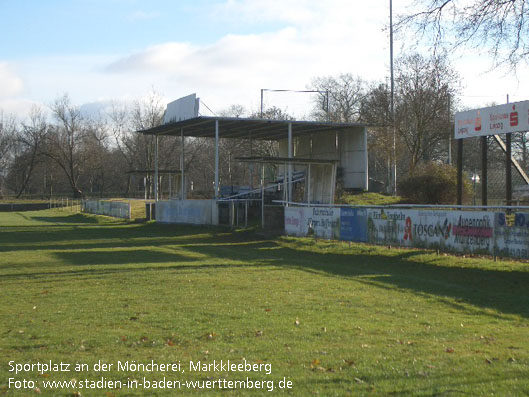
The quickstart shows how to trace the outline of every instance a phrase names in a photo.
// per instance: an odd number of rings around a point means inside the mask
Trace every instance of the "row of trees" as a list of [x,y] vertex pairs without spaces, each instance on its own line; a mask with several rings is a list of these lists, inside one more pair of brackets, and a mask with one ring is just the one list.
[[[0,193],[16,195],[49,195],[70,192],[74,197],[122,195],[129,196],[142,194],[145,187],[150,197],[154,185],[151,174],[131,174],[126,171],[154,169],[154,138],[134,132],[162,124],[165,106],[159,96],[154,93],[146,100],[136,102],[129,106],[115,102],[109,110],[95,117],[86,117],[67,95],[57,98],[47,110],[34,108],[25,122],[19,123],[12,117],[0,114]],[[390,92],[387,82],[369,82],[351,74],[315,78],[308,87],[323,93],[315,98],[312,116],[313,120],[343,122],[364,122],[373,126],[369,130],[370,178],[383,189],[390,186],[390,176],[395,152],[399,180],[412,172],[419,164],[428,162],[449,163],[453,125],[451,117],[458,105],[459,77],[449,65],[446,56],[436,55],[428,58],[413,53],[397,60],[395,70],[395,119],[393,124],[390,109]],[[211,194],[214,169],[212,140],[198,139],[186,139],[185,168],[189,187],[195,195]],[[247,155],[250,151],[249,142],[245,140],[221,140],[221,182],[228,185],[247,184],[252,168],[234,161],[234,157]],[[180,168],[180,138],[165,137],[159,151],[160,169]],[[529,146],[525,135],[521,134],[515,141],[515,151],[525,166],[529,165]],[[259,112],[250,113],[242,105],[233,105],[218,114],[235,117],[261,117]],[[277,145],[267,142],[253,143],[252,154],[270,155],[277,152]],[[262,117],[272,119],[293,119],[291,115],[276,107],[266,108]]]
[[[18,123],[14,118],[0,114],[0,196],[37,197],[65,194],[78,198],[88,196],[106,197],[115,195],[128,197],[143,196],[145,190],[148,197],[153,197],[154,175],[143,171],[154,170],[155,150],[155,137],[135,132],[162,124],[165,105],[159,95],[152,93],[146,100],[134,102],[131,106],[115,102],[110,109],[94,117],[84,116],[79,107],[74,105],[67,94],[56,99],[47,111],[42,108],[33,108],[26,121]],[[214,175],[213,144],[212,140],[195,138],[186,140],[184,168],[195,195],[210,195],[213,190],[212,180]],[[248,179],[249,169],[233,161],[234,157],[249,150],[247,141],[221,140],[221,180],[226,184],[236,184]],[[159,147],[159,169],[174,170],[180,168],[181,141],[179,137],[164,137]],[[273,154],[276,146],[269,143],[253,144],[253,154]],[[280,109],[271,108],[263,116],[279,118],[288,117]],[[238,116],[239,106],[233,106],[225,111],[225,115]],[[169,175],[163,174],[161,181],[167,191]],[[171,186],[176,187],[175,180]]]
[[[112,192],[131,193],[131,176],[126,176],[125,171],[137,168],[150,168],[153,164],[153,138],[131,133],[135,129],[146,128],[160,124],[163,116],[163,108],[159,99],[154,96],[146,103],[136,102],[131,109],[126,109],[116,104],[109,113],[96,118],[87,118],[81,113],[80,109],[72,104],[68,94],[54,100],[49,110],[49,114],[42,108],[33,108],[26,122],[17,124],[11,116],[0,124],[0,134],[3,151],[1,152],[3,188],[1,192],[13,194],[18,197],[24,194],[35,195],[50,195],[70,192],[75,197],[81,197],[87,194],[102,194]],[[162,159],[166,159],[174,145],[164,146]]]
[[[313,89],[330,91],[330,120],[346,122],[358,121],[370,124],[369,144],[370,176],[387,187],[390,183],[390,176],[395,152],[399,177],[405,176],[414,170],[419,163],[432,161],[445,163],[449,161],[450,139],[453,130],[451,117],[457,105],[456,99],[459,89],[459,79],[457,74],[450,66],[445,56],[434,56],[426,58],[418,54],[411,54],[398,59],[395,66],[394,127],[391,112],[391,95],[388,82],[377,82],[369,84],[363,80],[348,74],[335,77],[318,78],[313,81]],[[317,118],[326,117],[320,110],[315,113]],[[320,102],[326,100],[321,95]],[[397,148],[393,151],[394,143]]]

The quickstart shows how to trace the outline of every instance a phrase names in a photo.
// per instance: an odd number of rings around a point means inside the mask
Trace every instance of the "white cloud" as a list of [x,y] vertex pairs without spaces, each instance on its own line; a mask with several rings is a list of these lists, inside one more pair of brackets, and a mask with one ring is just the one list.
[[248,23],[263,22],[275,22],[280,21],[297,24],[306,23],[313,20],[318,16],[316,11],[326,4],[337,2],[335,1],[320,1],[316,2],[312,0],[291,0],[287,1],[281,0],[228,0],[224,3],[220,4],[214,8],[215,13],[221,17],[227,19],[242,20]]
[[11,115],[15,116],[18,120],[22,121],[26,121],[33,107],[45,108],[42,103],[37,102],[32,100],[24,99],[0,99],[0,111],[7,115]]
[[[172,42],[155,45],[131,55],[124,56],[107,65],[104,71],[121,76],[136,76],[136,81],[149,80],[171,97],[176,86],[182,95],[195,91],[218,110],[226,107],[233,103],[240,103],[248,107],[255,107],[260,88],[292,89],[305,89],[314,77],[342,73],[358,74],[367,79],[380,80],[388,74],[389,46],[386,32],[382,31],[385,7],[378,4],[366,6],[343,0],[330,0],[318,2],[303,0],[284,1],[274,0],[264,1],[230,0],[216,11],[225,13],[220,17],[236,20],[282,20],[287,24],[276,30],[258,34],[228,34],[207,45],[194,45],[190,43]],[[373,16],[366,19],[366,13]],[[311,109],[304,109],[307,114]]]
[[[240,104],[251,110],[259,108],[260,88],[285,89],[305,89],[314,77],[347,73],[358,75],[368,80],[385,80],[389,74],[389,34],[382,29],[388,24],[389,11],[387,2],[372,2],[344,0],[226,0],[220,5],[209,10],[226,28],[248,26],[240,31],[251,31],[254,23],[259,24],[260,33],[242,34],[226,34],[206,44],[178,41],[158,43],[135,52],[110,56],[92,55],[38,58],[19,62],[17,70],[24,78],[24,82],[4,63],[0,63],[0,99],[11,99],[23,93],[35,101],[50,103],[57,96],[67,92],[77,104],[124,98],[139,98],[148,94],[153,88],[169,100],[195,92],[216,112],[233,104]],[[464,56],[456,60],[455,65],[461,74],[465,88],[463,101],[468,103],[471,96],[488,95],[491,91],[513,95],[512,101],[524,99],[516,96],[528,91],[524,81],[515,81],[498,73],[487,74],[483,73],[490,65],[488,58],[478,55],[472,57]],[[286,107],[299,116],[310,112],[310,95],[268,94],[265,99],[268,103]],[[475,98],[471,103],[497,101],[502,99]],[[395,43],[395,58],[402,54],[401,43]],[[137,17],[147,17],[149,13],[137,13]]]
[[15,74],[10,66],[5,62],[0,62],[0,88],[1,86],[0,94],[0,98],[6,98],[18,95],[18,94],[22,93],[24,86],[22,79]]

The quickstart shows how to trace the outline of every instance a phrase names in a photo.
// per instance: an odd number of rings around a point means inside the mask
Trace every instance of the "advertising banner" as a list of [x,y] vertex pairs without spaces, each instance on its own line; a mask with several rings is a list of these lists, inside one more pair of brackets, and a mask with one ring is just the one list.
[[285,232],[287,235],[300,236],[308,236],[308,226],[305,217],[304,212],[304,208],[300,207],[285,207]]
[[370,209],[368,213],[368,222],[367,226],[368,242],[376,244],[406,246],[410,247],[439,249],[447,251],[492,254],[494,246],[494,235],[493,231],[494,219],[494,214],[486,212],[399,210]]
[[495,254],[499,256],[522,258],[529,258],[529,213],[516,213],[511,215],[507,215],[504,213],[495,213]]
[[363,208],[362,209],[356,208],[340,208],[340,240],[346,241],[367,242],[367,209]]
[[300,236],[313,235],[320,238],[331,239],[340,239],[340,209],[329,207],[285,207],[285,230],[286,234]]
[[493,135],[505,133],[529,131],[529,101],[518,102],[461,112],[455,113],[455,139],[479,136]]
[[411,242],[408,236],[409,232],[405,233],[406,225],[406,220],[410,211],[387,209],[369,209],[367,212],[367,239],[369,243],[383,245],[396,245],[409,246]]

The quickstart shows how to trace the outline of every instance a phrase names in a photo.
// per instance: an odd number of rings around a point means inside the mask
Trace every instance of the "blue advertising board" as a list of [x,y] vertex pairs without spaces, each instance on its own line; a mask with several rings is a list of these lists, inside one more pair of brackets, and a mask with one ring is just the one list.
[[367,242],[367,210],[360,208],[341,208],[340,219],[340,239],[344,241]]

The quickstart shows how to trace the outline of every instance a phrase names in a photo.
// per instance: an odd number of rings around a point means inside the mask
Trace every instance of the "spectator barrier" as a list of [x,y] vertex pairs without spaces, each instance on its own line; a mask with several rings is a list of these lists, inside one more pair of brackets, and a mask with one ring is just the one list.
[[285,231],[286,235],[305,236],[313,235],[321,238],[370,243],[372,244],[435,249],[445,252],[482,254],[529,259],[529,209],[524,207],[525,212],[460,210],[434,209],[412,209],[389,207],[350,207],[298,206],[285,206]]
[[81,211],[94,214],[110,216],[119,218],[130,219],[131,217],[131,209],[130,202],[116,201],[94,200],[83,200],[81,204]]

